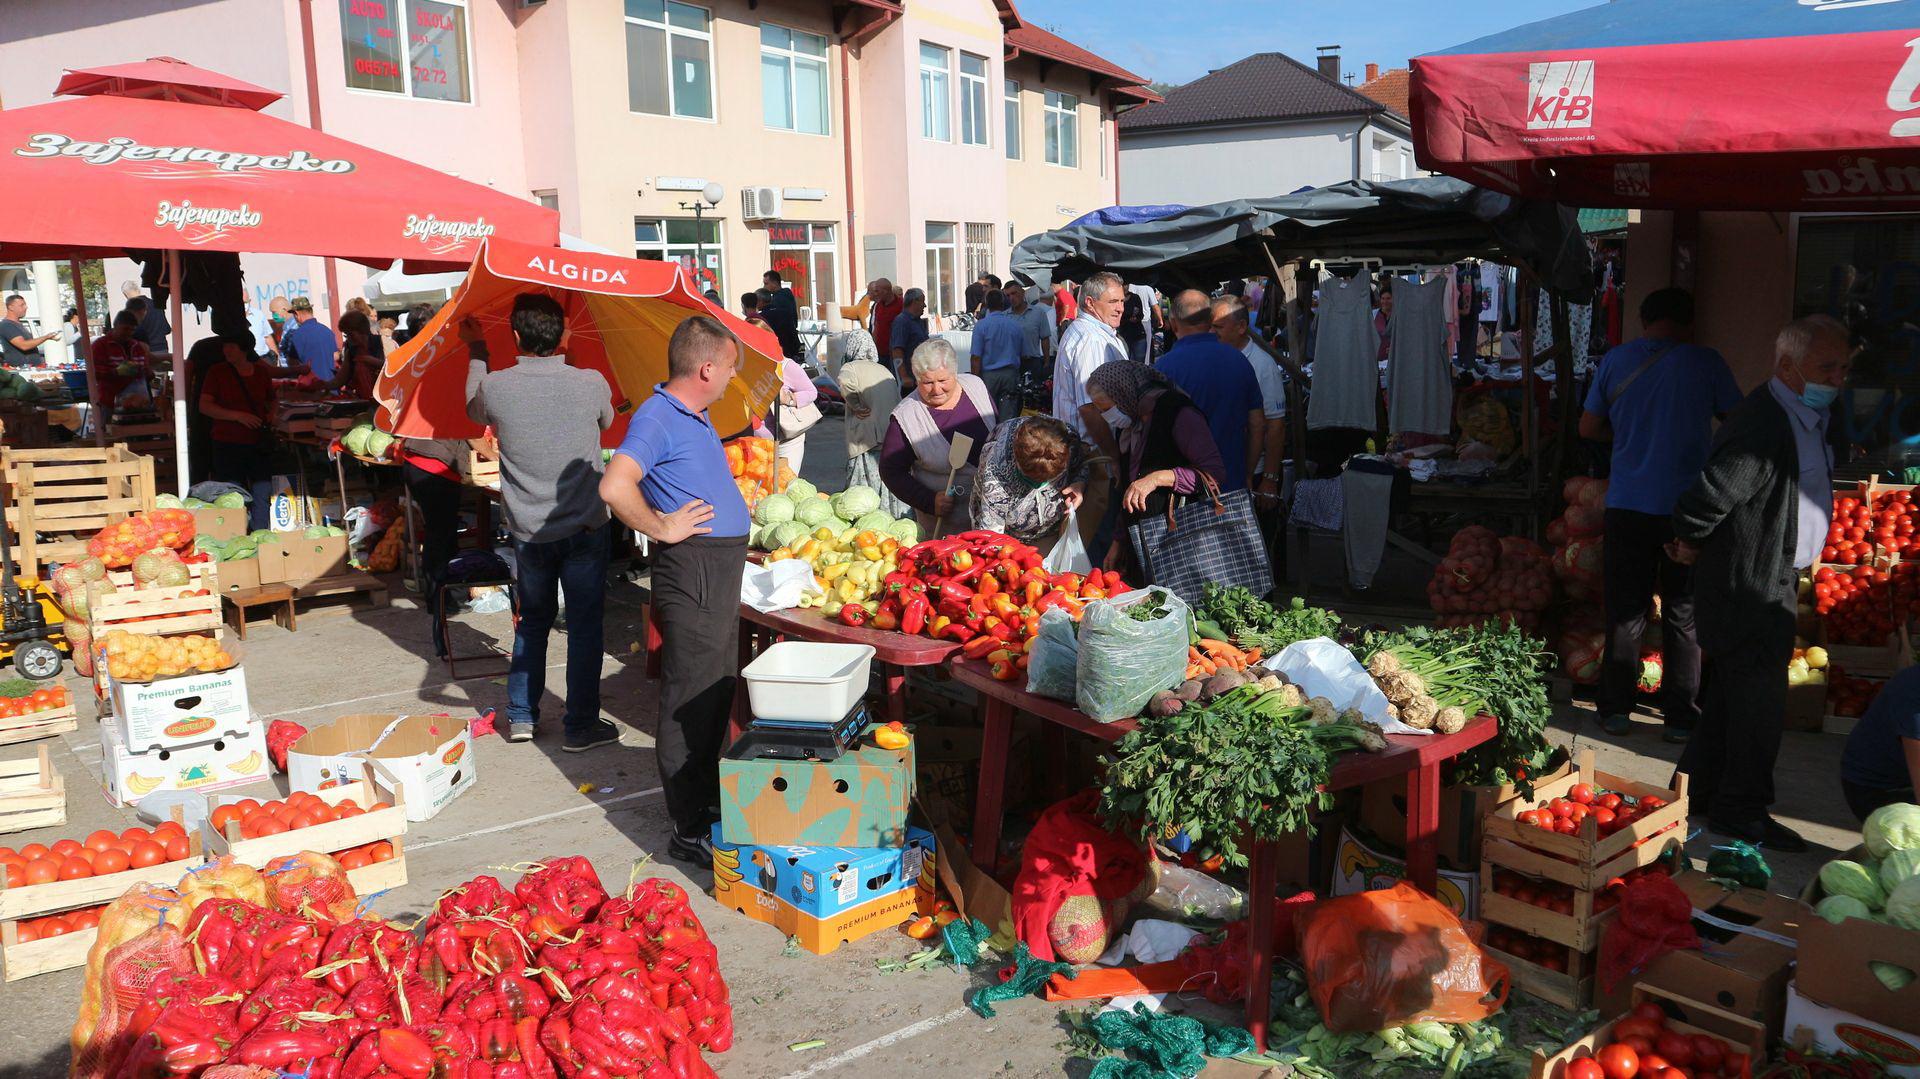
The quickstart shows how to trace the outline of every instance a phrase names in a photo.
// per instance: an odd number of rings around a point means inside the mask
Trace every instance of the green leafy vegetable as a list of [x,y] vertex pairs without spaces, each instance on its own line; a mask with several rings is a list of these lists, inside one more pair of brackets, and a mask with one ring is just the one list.
[[1210,583],[1205,586],[1202,599],[1195,612],[1196,619],[1213,623],[1241,649],[1259,647],[1265,655],[1273,655],[1297,641],[1323,637],[1336,637],[1343,629],[1339,617],[1334,611],[1309,607],[1297,596],[1284,608],[1275,608],[1244,587],[1224,587]]

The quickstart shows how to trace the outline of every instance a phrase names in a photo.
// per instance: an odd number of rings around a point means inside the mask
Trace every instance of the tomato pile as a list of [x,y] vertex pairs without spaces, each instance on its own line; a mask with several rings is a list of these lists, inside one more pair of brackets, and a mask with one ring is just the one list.
[[215,808],[209,818],[213,827],[224,834],[230,822],[237,822],[243,839],[255,839],[361,815],[366,812],[391,808],[389,803],[377,802],[363,809],[350,797],[332,805],[310,793],[296,790],[285,801],[275,800],[262,803],[247,797]]
[[21,944],[52,938],[96,928],[106,904],[102,904],[38,918],[20,920],[16,926],[16,941]]
[[36,842],[25,845],[17,850],[0,846],[0,874],[4,874],[8,888],[82,879],[149,867],[190,857],[191,846],[184,830],[178,822],[166,821],[151,830],[136,826],[117,834],[104,829],[93,832],[83,842],[67,838],[48,846]]
[[[1912,492],[1907,490],[1881,492],[1873,498],[1871,520],[1871,538],[1880,550],[1899,555],[1909,548],[1920,547],[1920,537],[1915,536],[1916,528]],[[1829,543],[1833,535],[1830,527]]]
[[1830,668],[1827,696],[1827,709],[1833,715],[1843,717],[1861,717],[1886,684],[1884,680],[1857,677],[1848,675],[1842,668],[1834,666]]
[[64,685],[57,684],[33,690],[24,696],[14,697],[0,697],[0,718],[15,718],[64,707],[69,703],[68,691]]
[[1659,1004],[1649,1001],[1638,1004],[1630,1015],[1615,1022],[1608,1034],[1611,1039],[1591,1056],[1572,1061],[1564,1072],[1568,1079],[1699,1079],[1718,1076],[1734,1079],[1751,1079],[1751,1062],[1747,1054],[1736,1049],[1731,1043],[1707,1034],[1691,1034],[1669,1029],[1667,1015]]
[[1469,526],[1455,534],[1446,557],[1438,564],[1427,588],[1430,606],[1438,616],[1437,626],[1471,625],[1497,618],[1531,630],[1539,628],[1541,614],[1554,600],[1554,571],[1548,553],[1522,537],[1499,537],[1485,526]]
[[1600,836],[1604,837],[1632,824],[1635,820],[1668,804],[1665,799],[1651,794],[1638,798],[1596,788],[1586,783],[1575,783],[1564,797],[1557,797],[1538,807],[1520,812],[1517,817],[1520,823],[1568,835],[1579,834],[1582,822],[1590,816],[1595,820]]
[[1829,643],[1877,646],[1885,645],[1894,628],[1891,582],[1894,574],[1890,570],[1863,564],[1848,570],[1823,565],[1814,572],[1814,610],[1824,621]]
[[1872,519],[1872,508],[1853,496],[1838,496],[1833,501],[1831,521],[1820,562],[1848,566],[1871,563],[1873,559],[1875,534]]
[[1566,973],[1575,954],[1570,947],[1508,927],[1488,924],[1485,941],[1489,947],[1557,973]]
[[[1495,868],[1492,878],[1494,893],[1568,917],[1575,915],[1575,890],[1572,885],[1535,879],[1514,871]],[[1669,869],[1657,863],[1635,869],[1612,879],[1592,898],[1592,913],[1597,914],[1609,910],[1618,905],[1620,895],[1628,884],[1650,873],[1669,874]]]

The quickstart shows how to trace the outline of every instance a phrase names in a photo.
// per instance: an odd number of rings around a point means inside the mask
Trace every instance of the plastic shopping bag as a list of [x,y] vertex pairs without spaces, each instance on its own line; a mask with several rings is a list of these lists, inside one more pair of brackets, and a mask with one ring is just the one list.
[[1075,622],[1064,609],[1056,607],[1046,611],[1039,619],[1039,630],[1029,651],[1027,692],[1054,699],[1070,702],[1075,701],[1078,648]]
[[[1075,697],[1078,708],[1098,722],[1112,722],[1139,716],[1155,692],[1177,686],[1183,681],[1187,654],[1189,608],[1166,588],[1152,587],[1088,603],[1081,621]],[[1133,617],[1134,609],[1143,605],[1157,605],[1161,612],[1144,620]]]
[[1460,1023],[1485,1019],[1503,1006],[1510,985],[1507,967],[1487,957],[1462,921],[1440,901],[1403,882],[1390,889],[1367,891],[1320,902],[1298,920],[1300,954],[1309,990],[1328,1029],[1337,1033],[1379,1030],[1421,1021]]
[[1071,511],[1066,514],[1062,526],[1062,534],[1043,562],[1043,568],[1050,574],[1070,573],[1086,575],[1093,567],[1077,527],[1076,513]]

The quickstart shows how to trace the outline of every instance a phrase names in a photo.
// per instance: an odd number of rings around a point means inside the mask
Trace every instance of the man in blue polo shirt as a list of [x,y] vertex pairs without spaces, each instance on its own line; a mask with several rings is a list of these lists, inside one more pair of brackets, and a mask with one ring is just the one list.
[[1020,414],[1019,386],[1021,361],[1026,348],[1026,331],[1019,318],[1013,315],[1005,291],[994,288],[986,293],[985,304],[987,315],[973,327],[970,348],[972,373],[983,379],[994,402],[998,422],[1004,422]]
[[1243,489],[1265,453],[1265,410],[1259,383],[1243,352],[1224,343],[1212,330],[1213,319],[1211,297],[1197,290],[1185,290],[1174,297],[1172,305],[1173,327],[1178,340],[1154,365],[1188,396],[1206,417],[1227,474],[1217,478],[1223,491]]
[[281,353],[287,366],[302,365],[316,378],[327,383],[336,383],[336,358],[340,345],[338,335],[323,322],[316,319],[312,302],[307,296],[296,296],[288,304],[296,324],[284,332],[281,341]]
[[1606,497],[1603,552],[1604,596],[1608,633],[1596,709],[1603,730],[1616,736],[1631,732],[1642,638],[1656,586],[1662,600],[1663,711],[1666,741],[1682,744],[1699,717],[1700,651],[1695,629],[1691,569],[1673,561],[1663,550],[1672,537],[1671,515],[1678,498],[1697,480],[1708,457],[1712,421],[1725,416],[1742,398],[1725,359],[1715,350],[1691,344],[1695,300],[1682,288],[1653,291],[1641,304],[1643,335],[1606,353],[1586,397],[1579,434],[1611,445],[1611,477]]
[[668,344],[668,380],[634,411],[624,440],[608,465],[599,492],[619,520],[655,541],[651,605],[663,636],[657,759],[673,831],[668,852],[689,863],[711,862],[710,826],[719,819],[718,765],[735,693],[739,593],[747,551],[748,510],[730,474],[721,441],[706,411],[724,395],[739,365],[740,344],[718,320],[699,315],[680,322]]

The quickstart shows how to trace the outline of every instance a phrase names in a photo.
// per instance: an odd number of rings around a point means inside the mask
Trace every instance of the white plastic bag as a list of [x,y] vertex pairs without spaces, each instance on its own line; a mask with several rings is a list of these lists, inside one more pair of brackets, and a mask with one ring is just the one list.
[[819,594],[818,586],[814,584],[812,567],[806,562],[796,558],[760,565],[747,564],[743,574],[741,588],[741,602],[762,613],[796,607],[809,590]]
[[1072,573],[1084,575],[1092,569],[1092,564],[1078,530],[1075,512],[1069,511],[1064,518],[1062,535],[1043,562],[1043,567],[1049,574]]
[[1333,640],[1323,637],[1294,643],[1261,664],[1299,687],[1308,698],[1322,697],[1330,701],[1336,710],[1354,709],[1389,734],[1433,734],[1431,730],[1419,730],[1387,716],[1388,700],[1364,667],[1343,647]]

